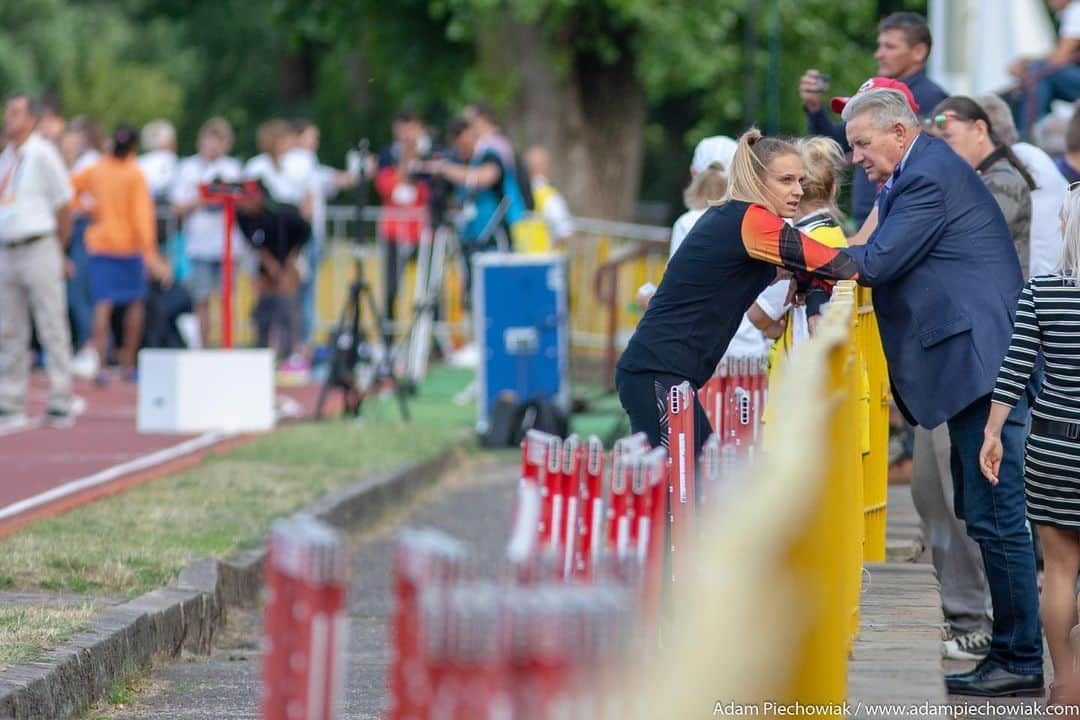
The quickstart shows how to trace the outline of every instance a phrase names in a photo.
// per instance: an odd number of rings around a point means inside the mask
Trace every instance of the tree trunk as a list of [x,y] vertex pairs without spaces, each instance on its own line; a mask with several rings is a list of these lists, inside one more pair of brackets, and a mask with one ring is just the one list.
[[508,109],[507,130],[520,152],[533,143],[546,147],[552,159],[551,180],[564,195],[574,215],[632,221],[640,185],[646,105],[644,89],[635,74],[633,58],[626,54],[615,65],[604,65],[574,56],[568,41],[543,39],[540,28],[504,20],[499,35],[502,42],[481,47],[482,60],[497,68],[514,68],[516,93]]

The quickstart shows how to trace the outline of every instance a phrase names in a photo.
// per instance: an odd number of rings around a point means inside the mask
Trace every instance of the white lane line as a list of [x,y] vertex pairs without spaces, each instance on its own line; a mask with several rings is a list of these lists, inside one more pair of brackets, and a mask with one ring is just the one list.
[[120,477],[164,463],[211,446],[229,437],[231,433],[209,432],[165,449],[151,453],[69,482],[41,493],[0,508],[0,520],[15,516],[34,508],[87,489],[107,483]]

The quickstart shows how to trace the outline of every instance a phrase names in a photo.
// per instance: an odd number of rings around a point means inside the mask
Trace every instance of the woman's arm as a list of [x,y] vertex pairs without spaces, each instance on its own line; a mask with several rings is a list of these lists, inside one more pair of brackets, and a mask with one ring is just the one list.
[[852,259],[838,249],[826,246],[788,225],[779,217],[760,205],[750,205],[742,219],[741,232],[743,244],[750,257],[795,271],[807,272],[829,279],[855,279],[858,274],[858,267]]
[[475,166],[436,160],[427,164],[427,168],[431,174],[441,175],[453,184],[470,188],[486,189],[495,185],[501,177],[502,171],[498,163],[491,161]]
[[1000,434],[1007,417],[1027,389],[1041,345],[1041,336],[1035,311],[1032,286],[1030,281],[1022,292],[1018,305],[1012,340],[1000,370],[993,393],[990,414],[984,430],[984,441],[980,454],[980,468],[990,483],[996,485],[1003,452]]

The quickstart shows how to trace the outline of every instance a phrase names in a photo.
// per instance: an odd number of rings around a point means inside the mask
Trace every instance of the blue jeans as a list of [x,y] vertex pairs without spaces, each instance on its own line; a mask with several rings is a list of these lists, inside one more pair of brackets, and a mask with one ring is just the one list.
[[323,252],[323,241],[313,235],[302,251],[306,257],[309,269],[308,277],[301,285],[299,291],[300,321],[300,328],[299,337],[301,344],[311,347],[316,327],[316,298],[318,274]]
[[989,660],[1011,672],[1029,674],[1042,674],[1042,646],[1035,561],[1031,537],[1027,530],[1023,470],[1026,427],[1030,413],[1028,398],[1024,396],[1010,415],[1002,431],[1003,457],[999,472],[999,484],[992,487],[980,471],[978,459],[990,406],[990,396],[984,396],[947,421],[952,446],[951,461],[954,489],[954,506],[957,517],[965,521],[968,535],[978,544],[983,558],[993,609],[992,641]]
[[[1029,114],[1034,110],[1033,121],[1037,121],[1049,111],[1052,100],[1059,99],[1071,102],[1080,98],[1080,65],[1066,65],[1036,81],[1033,97],[1026,94],[1020,109],[1020,132],[1022,137],[1028,136],[1033,128],[1027,127]],[[1041,61],[1030,64],[1029,74],[1045,72],[1048,67],[1048,63]],[[1028,108],[1028,102],[1033,102],[1034,108]]]
[[93,331],[93,302],[90,284],[88,255],[84,241],[85,232],[90,223],[89,216],[78,215],[74,221],[67,255],[75,269],[74,275],[66,280],[68,311],[71,319],[73,348],[77,350],[90,341]]

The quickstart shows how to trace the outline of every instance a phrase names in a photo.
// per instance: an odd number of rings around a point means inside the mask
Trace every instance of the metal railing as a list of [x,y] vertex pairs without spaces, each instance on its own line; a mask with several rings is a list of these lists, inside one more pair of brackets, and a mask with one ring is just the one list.
[[884,525],[868,513],[878,493],[885,494],[885,476],[876,470],[887,453],[886,437],[873,427],[882,420],[869,410],[862,366],[871,384],[879,371],[875,325],[863,291],[846,281],[838,284],[813,337],[793,351],[770,390],[773,420],[765,427],[768,451],[754,456],[702,525],[707,530],[695,551],[697,572],[678,592],[671,630],[658,657],[651,657],[625,686],[641,688],[646,699],[635,718],[701,716],[701,709],[722,701],[761,708],[765,700],[790,708],[795,702],[816,707],[818,714],[839,718],[846,697],[849,653],[858,630],[863,561],[872,559],[870,548],[884,536]]
[[[621,351],[640,318],[633,303],[634,290],[646,281],[658,282],[666,262],[670,232],[668,228],[587,218],[575,218],[575,234],[564,250],[568,254],[571,352],[575,357],[604,358],[603,382],[610,383],[617,354]],[[354,279],[358,260],[369,283],[382,298],[382,259],[390,246],[383,233],[384,222],[394,220],[428,222],[425,210],[400,210],[373,206],[329,205],[325,214],[323,258],[317,269],[316,332],[323,333],[332,328],[350,282]],[[447,271],[445,323],[462,342],[469,334],[468,320],[462,309],[461,269],[453,262]],[[239,317],[246,318],[246,309],[255,298],[248,274],[241,272],[237,275],[236,298]],[[398,317],[411,317],[413,293],[412,268],[406,268],[399,294]],[[157,209],[161,237],[172,237],[183,225],[166,207]],[[239,323],[238,340],[249,343],[253,335],[247,323]],[[215,300],[210,310],[215,318],[220,314]]]

